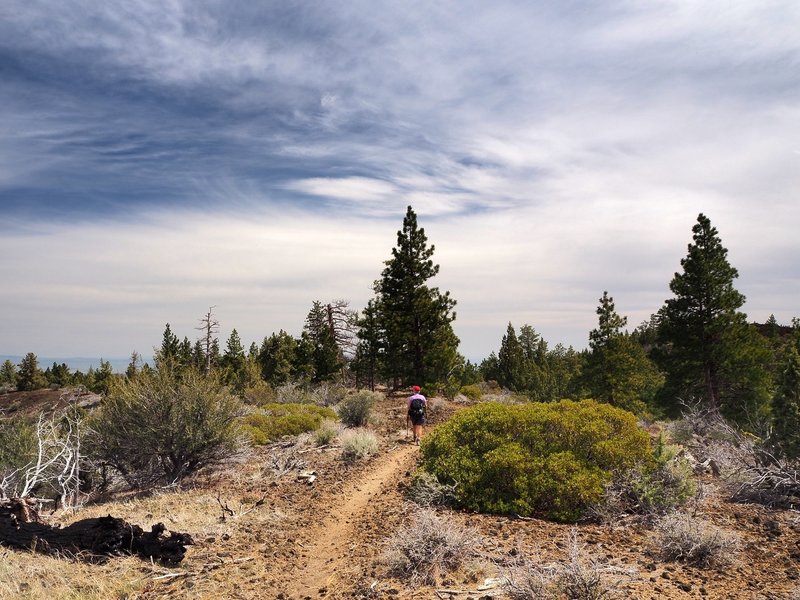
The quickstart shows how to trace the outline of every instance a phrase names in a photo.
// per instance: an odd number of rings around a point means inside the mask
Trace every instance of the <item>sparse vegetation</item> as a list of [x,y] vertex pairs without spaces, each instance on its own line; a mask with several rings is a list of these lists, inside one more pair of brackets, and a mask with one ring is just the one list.
[[343,459],[351,461],[369,458],[378,452],[379,445],[377,438],[373,432],[365,429],[346,430],[340,437]]
[[600,600],[621,597],[618,593],[621,582],[635,577],[635,570],[616,567],[587,554],[585,545],[579,542],[576,529],[571,529],[567,539],[567,561],[546,563],[527,557],[520,553],[507,571],[505,589],[511,600],[537,600],[541,599]]
[[685,513],[675,512],[662,517],[656,524],[652,551],[665,561],[679,561],[702,567],[717,567],[727,565],[732,561],[733,553],[739,544],[735,536],[724,532],[701,518],[691,516]]
[[478,534],[473,530],[460,526],[452,520],[438,516],[433,510],[415,508],[408,511],[412,516],[412,520],[401,528],[385,542],[384,559],[391,573],[409,580],[412,585],[423,583],[431,585],[438,583],[443,575],[457,569],[473,556],[476,547],[480,542]]

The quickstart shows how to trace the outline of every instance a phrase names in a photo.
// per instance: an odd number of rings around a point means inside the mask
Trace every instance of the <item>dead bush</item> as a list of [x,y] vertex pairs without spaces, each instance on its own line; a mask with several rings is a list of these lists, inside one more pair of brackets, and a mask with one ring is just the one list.
[[654,465],[640,465],[633,469],[619,473],[606,485],[602,500],[591,507],[590,515],[599,522],[609,524],[617,522],[621,516],[634,515],[646,522],[651,522],[660,516],[685,504],[697,494],[698,488],[689,462],[678,447],[664,444],[660,439],[654,454]]
[[682,562],[701,567],[718,567],[730,564],[734,552],[738,546],[738,540],[734,535],[729,534],[699,518],[676,512],[662,517],[655,525],[655,535],[651,551],[663,560]]
[[519,554],[507,571],[505,587],[510,600],[536,600],[550,598],[567,598],[571,600],[601,600],[621,597],[620,585],[636,576],[636,569],[625,569],[605,563],[587,554],[585,546],[579,542],[577,532],[573,527],[568,534],[567,543],[568,556],[565,562],[542,563]]
[[412,521],[402,527],[385,542],[384,559],[392,574],[408,579],[412,585],[424,584],[433,585],[438,583],[442,575],[455,571],[474,555],[474,548],[480,541],[478,534],[471,529],[463,527],[451,520],[440,517],[431,509],[421,509],[414,507],[407,511],[413,514]]
[[755,502],[769,506],[792,506],[800,502],[800,462],[779,457],[760,439],[752,434],[741,431],[723,419],[720,415],[688,406],[683,418],[672,425],[671,432],[673,438],[688,448],[699,466],[708,465],[714,473],[721,476],[731,500],[743,502]]

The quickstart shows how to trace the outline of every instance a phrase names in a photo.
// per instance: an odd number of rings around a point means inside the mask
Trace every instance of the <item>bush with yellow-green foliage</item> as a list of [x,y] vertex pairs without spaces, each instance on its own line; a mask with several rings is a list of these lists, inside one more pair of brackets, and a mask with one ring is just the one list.
[[470,400],[475,401],[479,401],[483,394],[481,387],[477,384],[470,384],[468,385],[462,386],[460,392]]
[[459,412],[451,420],[435,429],[422,443],[422,468],[433,474],[442,482],[455,484],[456,503],[462,507],[480,512],[542,516],[559,521],[574,521],[583,516],[589,508],[603,497],[605,485],[614,474],[653,461],[649,435],[638,427],[637,419],[632,413],[591,400],[577,402],[565,400],[555,403],[536,403],[516,404],[484,403]]
[[336,419],[337,415],[332,409],[311,404],[285,403],[270,403],[263,406],[258,410],[244,417],[242,427],[256,445],[263,445],[287,435],[292,436],[318,429],[324,421]]

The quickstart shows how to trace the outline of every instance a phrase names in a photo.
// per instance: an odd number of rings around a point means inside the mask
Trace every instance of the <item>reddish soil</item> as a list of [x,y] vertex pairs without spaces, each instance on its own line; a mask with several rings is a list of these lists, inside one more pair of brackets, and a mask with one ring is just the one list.
[[[409,484],[419,449],[404,440],[402,411],[397,400],[388,400],[379,407],[385,451],[365,464],[346,466],[331,453],[316,454],[313,468],[321,474],[314,493],[300,493],[285,497],[296,518],[286,523],[280,541],[270,546],[276,559],[267,576],[274,597],[289,600],[363,598],[390,598],[400,600],[416,598],[503,598],[501,587],[484,581],[504,574],[502,564],[518,550],[547,562],[566,560],[565,545],[572,526],[538,520],[472,514],[442,509],[440,514],[479,531],[484,541],[476,551],[484,563],[446,577],[436,586],[409,586],[407,581],[389,576],[381,558],[387,538],[412,517],[404,509],[403,489]],[[761,506],[728,503],[713,493],[699,504],[696,515],[739,537],[741,543],[730,566],[718,569],[662,562],[650,554],[653,532],[642,526],[622,521],[614,527],[591,524],[577,524],[578,540],[584,545],[583,558],[634,571],[636,575],[619,583],[617,597],[647,600],[703,598],[720,599],[788,599],[800,585],[800,513],[787,510],[772,510]],[[439,399],[440,409],[435,420],[443,421],[458,406]]]
[[[695,507],[696,515],[737,536],[740,542],[730,566],[718,569],[663,562],[650,553],[652,530],[625,519],[611,527],[594,524],[564,525],[539,520],[473,514],[440,509],[439,515],[480,532],[483,541],[475,548],[477,562],[444,577],[433,586],[411,586],[408,581],[390,575],[382,558],[387,539],[412,518],[403,493],[411,478],[420,450],[406,438],[403,398],[383,400],[377,408],[377,425],[371,426],[381,438],[381,452],[370,460],[348,463],[342,460],[336,447],[316,449],[309,445],[289,447],[289,443],[259,450],[249,464],[197,478],[183,494],[223,494],[231,498],[264,499],[260,511],[275,515],[274,526],[266,527],[264,517],[249,524],[247,514],[239,520],[239,529],[229,537],[196,537],[197,545],[191,547],[182,566],[187,577],[158,580],[128,598],[220,598],[302,600],[359,598],[404,600],[449,598],[461,600],[505,597],[495,578],[504,576],[504,566],[517,551],[547,562],[566,560],[566,540],[571,528],[576,527],[584,558],[635,571],[633,577],[619,582],[617,597],[647,600],[730,599],[772,600],[800,598],[800,512],[727,502],[719,492],[709,494]],[[252,474],[253,464],[266,465],[275,453],[297,451],[306,469],[316,471],[317,479],[310,485],[297,478],[295,470],[278,478]],[[438,399],[433,423],[445,421],[460,405]],[[710,489],[719,482],[708,481]]]

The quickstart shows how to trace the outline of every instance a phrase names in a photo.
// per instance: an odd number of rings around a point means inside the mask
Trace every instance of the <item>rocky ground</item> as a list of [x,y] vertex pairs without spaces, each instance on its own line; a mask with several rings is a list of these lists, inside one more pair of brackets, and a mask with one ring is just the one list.
[[[477,599],[506,597],[501,582],[523,555],[544,564],[569,562],[570,536],[574,530],[580,561],[601,573],[620,598],[653,599],[791,599],[800,597],[800,512],[727,502],[713,480],[706,480],[705,495],[690,507],[696,518],[706,519],[737,540],[727,565],[701,568],[660,560],[653,548],[655,537],[651,529],[624,518],[611,526],[592,524],[565,525],[536,520],[474,514],[438,509],[438,518],[477,533],[470,557],[454,573],[443,572],[430,583],[414,581],[391,572],[387,556],[393,534],[410,524],[421,509],[404,497],[420,452],[406,437],[403,398],[381,401],[372,428],[380,435],[381,451],[369,460],[347,463],[336,446],[317,448],[301,438],[257,450],[245,460],[222,471],[203,474],[181,491],[164,490],[146,497],[126,497],[71,513],[52,514],[51,520],[65,524],[82,517],[111,514],[143,526],[162,520],[170,530],[190,532],[196,541],[179,567],[165,568],[133,558],[115,558],[102,565],[89,565],[68,557],[54,559],[0,548],[0,598],[256,598],[292,600],[361,598],[412,599]],[[459,405],[437,398],[434,421],[444,421]],[[312,484],[298,475],[314,471]]]

